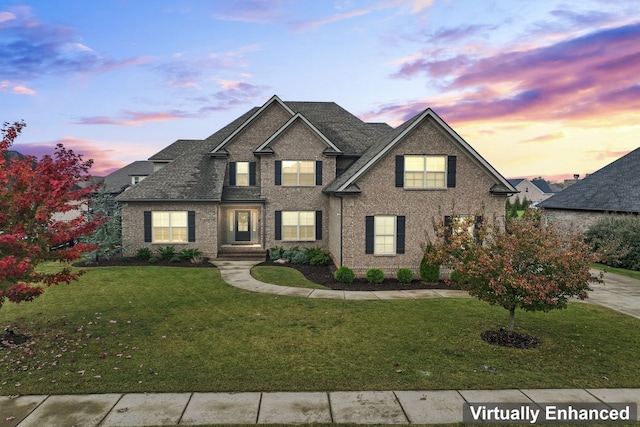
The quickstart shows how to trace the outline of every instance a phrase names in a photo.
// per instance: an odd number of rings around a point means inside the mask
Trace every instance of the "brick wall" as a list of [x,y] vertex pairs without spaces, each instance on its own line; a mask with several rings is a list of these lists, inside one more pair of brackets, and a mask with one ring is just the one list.
[[[495,184],[494,178],[486,171],[434,122],[430,120],[422,123],[362,177],[356,182],[362,191],[361,195],[344,198],[342,217],[343,223],[343,264],[352,267],[358,275],[364,275],[367,269],[375,267],[383,269],[387,275],[393,276],[399,267],[412,268],[417,273],[422,255],[422,247],[429,239],[434,240],[433,222],[442,219],[444,215],[481,213],[486,221],[496,217],[501,223],[504,219],[506,197],[490,195],[489,189]],[[457,155],[457,182],[455,188],[420,190],[407,190],[395,187],[395,156],[406,154]],[[371,215],[406,215],[406,231],[405,254],[388,256],[365,254],[365,217]]]
[[[203,255],[212,258],[217,257],[217,232],[216,228],[218,207],[217,203],[137,203],[129,202],[122,208],[122,236],[125,255],[131,256],[135,254],[137,250],[143,247],[148,247],[155,251],[158,247],[174,246],[178,251],[187,248],[196,248],[203,252]],[[196,235],[196,241],[189,243],[162,243],[156,244],[144,241],[144,211],[195,211]]]

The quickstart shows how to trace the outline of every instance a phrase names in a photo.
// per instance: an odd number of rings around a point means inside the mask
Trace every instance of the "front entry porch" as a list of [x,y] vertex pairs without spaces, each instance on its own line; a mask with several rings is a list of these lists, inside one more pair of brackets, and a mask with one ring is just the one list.
[[220,211],[220,217],[219,240],[218,259],[264,260],[266,257],[266,251],[263,247],[262,242],[262,206],[248,205],[233,205],[221,206]]

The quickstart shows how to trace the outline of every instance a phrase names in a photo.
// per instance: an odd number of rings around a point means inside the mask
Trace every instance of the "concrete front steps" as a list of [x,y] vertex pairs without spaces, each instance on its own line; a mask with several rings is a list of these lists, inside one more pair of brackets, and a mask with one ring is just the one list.
[[262,261],[266,260],[267,251],[258,244],[229,244],[227,245],[222,245],[219,250],[217,260],[231,260]]

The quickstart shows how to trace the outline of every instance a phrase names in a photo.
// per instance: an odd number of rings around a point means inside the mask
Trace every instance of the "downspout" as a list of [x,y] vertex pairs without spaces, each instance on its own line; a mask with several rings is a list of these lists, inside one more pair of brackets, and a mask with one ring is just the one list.
[[341,229],[340,238],[340,266],[344,265],[343,264],[343,212],[343,196],[339,196],[341,202],[340,205],[340,231]]

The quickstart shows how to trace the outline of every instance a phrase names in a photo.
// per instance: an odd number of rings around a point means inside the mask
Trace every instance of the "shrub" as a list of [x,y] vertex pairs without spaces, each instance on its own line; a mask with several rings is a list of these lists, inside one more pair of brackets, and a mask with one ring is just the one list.
[[290,260],[294,257],[297,252],[299,252],[299,248],[297,246],[283,251],[281,258],[285,259]]
[[204,257],[200,256],[196,256],[190,259],[190,261],[191,263],[196,264],[200,264],[204,262]]
[[187,260],[191,260],[196,257],[201,257],[202,253],[199,249],[193,248],[189,248],[191,249],[184,249],[179,252],[178,252],[177,256],[181,259],[186,261]]
[[273,247],[268,250],[269,256],[270,261],[275,261],[283,257],[284,250],[282,247],[278,246],[274,247]]
[[324,266],[328,264],[331,260],[330,255],[325,251],[319,248],[308,248],[304,250],[309,260],[309,265],[320,266]]
[[308,264],[309,260],[305,252],[301,251],[297,251],[293,256],[290,261],[294,264],[298,264],[299,265],[304,264]]
[[183,259],[179,256],[176,255],[176,256],[171,257],[170,260],[171,263],[178,263],[182,261]]
[[172,258],[176,255],[176,251],[174,247],[172,246],[168,246],[166,247],[162,247],[158,248],[156,252],[157,252],[161,259],[168,260]]
[[611,215],[599,219],[589,228],[585,234],[585,241],[594,252],[598,254],[599,261],[604,264],[610,266],[640,271],[640,217],[629,215],[618,216]]
[[[421,279],[427,282],[435,282],[439,281],[440,275],[440,265],[438,264],[428,262],[426,257],[423,256],[422,260],[421,260],[419,272]],[[425,253],[434,253],[434,248],[430,242],[425,249]]]
[[148,262],[152,264],[158,263],[159,261],[159,259],[155,257],[152,257],[148,259]]
[[144,260],[149,260],[153,255],[153,253],[151,249],[147,247],[143,247],[143,248],[138,249],[135,256],[137,259]]
[[462,279],[460,274],[457,271],[453,270],[455,271],[451,271],[449,278],[452,283],[455,284],[461,284]]
[[383,282],[384,278],[384,272],[380,269],[374,268],[372,268],[366,271],[366,278],[369,283],[374,284],[380,284]]
[[354,271],[350,268],[346,266],[341,266],[341,267],[337,269],[334,273],[334,277],[338,282],[345,283],[352,283],[355,277],[355,275]]
[[396,273],[396,276],[399,282],[404,283],[411,283],[413,279],[413,273],[411,269],[405,268],[399,268]]

